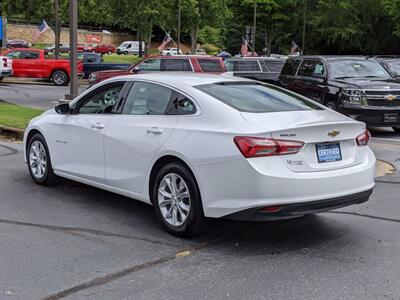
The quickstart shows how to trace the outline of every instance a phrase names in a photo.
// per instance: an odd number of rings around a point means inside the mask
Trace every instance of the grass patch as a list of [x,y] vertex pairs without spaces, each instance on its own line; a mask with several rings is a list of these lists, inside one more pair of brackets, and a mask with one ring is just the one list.
[[26,127],[31,119],[41,114],[44,110],[29,108],[26,107],[0,102],[0,125],[22,129],[26,128]]
[[139,61],[141,58],[135,55],[129,55],[131,54],[125,55],[120,55],[113,53],[115,54],[110,55],[106,54],[103,57],[103,59],[105,63],[120,63],[133,64]]

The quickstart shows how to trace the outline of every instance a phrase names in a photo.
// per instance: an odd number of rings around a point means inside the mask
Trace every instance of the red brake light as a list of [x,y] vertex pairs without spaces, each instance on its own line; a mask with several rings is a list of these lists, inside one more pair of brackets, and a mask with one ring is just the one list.
[[298,141],[280,140],[269,138],[250,137],[244,136],[236,136],[234,139],[235,144],[246,158],[268,156],[280,155],[293,154],[297,153],[302,147],[305,143]]
[[370,134],[369,130],[366,129],[364,132],[356,137],[356,141],[358,146],[364,146],[368,145],[369,142],[371,138],[371,134]]

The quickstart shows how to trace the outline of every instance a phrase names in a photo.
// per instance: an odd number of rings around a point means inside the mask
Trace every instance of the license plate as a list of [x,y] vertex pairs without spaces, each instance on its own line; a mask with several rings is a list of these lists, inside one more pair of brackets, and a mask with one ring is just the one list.
[[384,114],[384,122],[397,122],[398,120],[398,115],[396,114]]
[[339,142],[329,142],[325,143],[320,143],[316,144],[316,149],[318,161],[319,163],[332,162],[338,161],[342,160],[342,158],[340,146]]

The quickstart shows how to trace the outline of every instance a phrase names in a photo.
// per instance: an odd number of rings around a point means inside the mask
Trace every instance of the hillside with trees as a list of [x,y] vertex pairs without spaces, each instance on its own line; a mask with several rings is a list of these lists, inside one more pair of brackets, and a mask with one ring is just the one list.
[[[400,53],[400,0],[181,0],[181,39],[195,48],[197,43],[206,44],[206,47],[224,49],[233,53],[238,52],[246,27],[253,25],[254,1],[257,4],[256,52],[288,53],[292,40],[303,48],[303,32],[305,32],[304,41],[304,53],[339,54],[391,54]],[[162,41],[164,31],[170,32],[172,37],[176,38],[177,30],[178,0],[79,0],[79,25],[102,26],[117,30],[133,32],[148,45],[155,40]],[[54,0],[2,0],[0,9],[8,18],[35,22],[44,19],[51,25],[54,21]],[[61,19],[64,24],[68,24],[68,0],[61,0]]]

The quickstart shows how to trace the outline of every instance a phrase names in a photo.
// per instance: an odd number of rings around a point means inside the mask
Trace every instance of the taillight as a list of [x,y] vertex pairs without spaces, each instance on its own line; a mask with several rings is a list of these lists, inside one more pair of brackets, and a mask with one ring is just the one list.
[[269,138],[250,137],[244,136],[237,136],[233,138],[236,145],[240,151],[246,158],[268,156],[294,154],[298,152],[303,147],[304,143],[299,141],[281,140]]
[[369,130],[366,129],[364,132],[356,137],[356,141],[358,146],[364,146],[368,145],[369,142],[371,138],[371,134],[370,134]]

